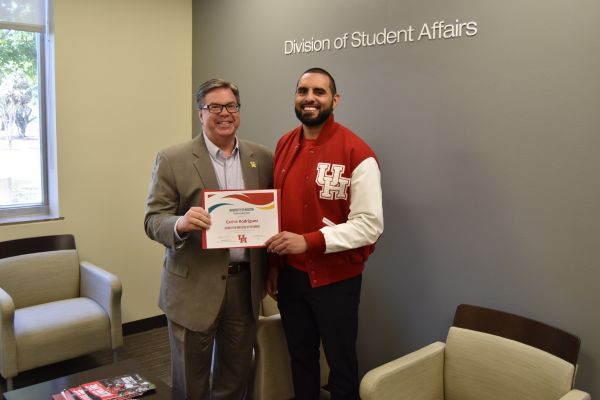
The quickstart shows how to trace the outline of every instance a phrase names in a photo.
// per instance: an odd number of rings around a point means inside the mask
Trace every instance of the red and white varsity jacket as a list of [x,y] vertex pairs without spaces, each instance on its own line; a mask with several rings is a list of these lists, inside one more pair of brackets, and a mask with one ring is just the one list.
[[350,130],[335,122],[332,115],[326,122],[307,156],[305,180],[301,182],[286,182],[287,174],[301,149],[302,125],[284,135],[277,144],[274,162],[274,176],[275,188],[285,190],[285,184],[305,185],[302,191],[302,200],[294,203],[300,208],[291,212],[302,213],[303,232],[308,248],[304,258],[305,262],[304,270],[309,274],[312,287],[322,286],[359,275],[364,269],[365,262],[374,249],[374,245],[383,231],[382,196],[379,165],[375,155],[366,143]]

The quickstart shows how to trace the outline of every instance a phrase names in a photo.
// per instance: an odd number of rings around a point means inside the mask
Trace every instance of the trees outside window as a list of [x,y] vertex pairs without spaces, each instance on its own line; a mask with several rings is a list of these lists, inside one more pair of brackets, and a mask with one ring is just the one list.
[[0,0],[0,225],[6,224],[58,218],[58,199],[54,127],[53,88],[53,56],[52,35],[49,24],[53,0]]
[[44,134],[40,116],[40,69],[43,53],[40,44],[40,33],[5,29],[0,29],[0,208],[4,210],[32,206],[43,207],[46,202]]

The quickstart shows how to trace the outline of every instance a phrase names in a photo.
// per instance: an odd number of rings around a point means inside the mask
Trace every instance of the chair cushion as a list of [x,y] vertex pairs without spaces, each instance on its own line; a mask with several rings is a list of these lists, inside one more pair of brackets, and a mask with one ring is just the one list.
[[18,370],[23,371],[100,350],[111,348],[110,325],[108,316],[99,304],[89,298],[73,298],[20,309],[16,310],[14,322],[17,353]]
[[261,304],[261,310],[260,315],[267,317],[270,316],[279,314],[279,311],[277,303],[273,298],[269,296],[265,296],[262,301]]
[[12,298],[16,309],[44,303],[71,298],[79,296],[79,260],[76,250],[54,251],[35,253],[0,259],[0,285]]
[[574,377],[575,367],[566,361],[546,352],[522,343],[501,337],[467,329],[451,327],[448,335],[445,352],[444,383],[446,400],[551,400],[558,399],[571,389]]

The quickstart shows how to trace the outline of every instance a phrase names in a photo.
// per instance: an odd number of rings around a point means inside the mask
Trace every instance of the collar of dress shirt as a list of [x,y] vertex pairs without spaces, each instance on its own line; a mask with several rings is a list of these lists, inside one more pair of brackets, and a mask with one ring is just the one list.
[[[205,133],[203,133],[206,146],[209,153],[214,159],[224,159],[223,151],[210,140]],[[235,142],[234,147],[231,154],[233,156],[235,156],[239,150],[239,146],[238,141],[236,136],[235,138]]]

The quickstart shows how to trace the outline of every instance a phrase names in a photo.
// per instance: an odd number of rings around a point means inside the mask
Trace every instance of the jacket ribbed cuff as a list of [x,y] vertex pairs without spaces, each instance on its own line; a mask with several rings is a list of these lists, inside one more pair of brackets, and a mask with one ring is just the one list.
[[312,232],[303,234],[307,244],[307,252],[311,252],[324,253],[326,248],[325,240],[322,232],[319,231]]

